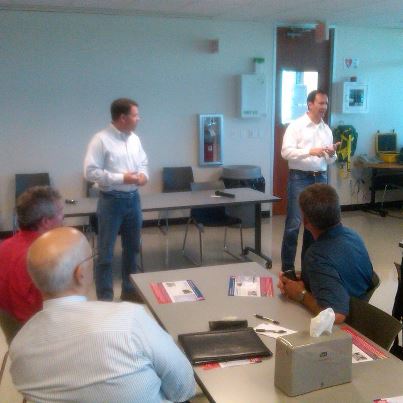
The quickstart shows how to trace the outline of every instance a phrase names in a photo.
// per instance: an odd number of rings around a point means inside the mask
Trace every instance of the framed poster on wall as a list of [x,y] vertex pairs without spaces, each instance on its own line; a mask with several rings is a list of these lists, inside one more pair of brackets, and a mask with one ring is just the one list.
[[343,107],[342,109],[343,113],[368,113],[368,85],[355,82],[345,82],[343,86]]

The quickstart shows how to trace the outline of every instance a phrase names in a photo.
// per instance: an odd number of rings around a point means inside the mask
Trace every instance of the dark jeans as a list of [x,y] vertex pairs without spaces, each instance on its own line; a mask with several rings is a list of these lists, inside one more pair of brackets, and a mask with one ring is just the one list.
[[[281,251],[282,271],[295,269],[295,261],[299,231],[301,223],[301,216],[298,199],[301,192],[309,185],[317,183],[327,183],[327,174],[323,173],[315,176],[310,173],[306,173],[301,171],[290,170],[289,174],[287,190],[288,195],[287,204],[287,215],[285,225]],[[301,260],[302,260],[306,250],[313,241],[311,233],[304,229],[302,252],[301,253]]]
[[139,195],[137,191],[133,192],[124,192],[112,191],[110,192],[101,192],[99,197],[97,213],[98,221],[98,258],[95,271],[95,277],[97,297],[100,300],[113,300],[113,282],[112,263],[114,247],[116,239],[120,229],[122,248],[122,263],[121,267],[122,275],[122,293],[128,293],[133,292],[134,288],[130,281],[130,275],[136,272],[136,262],[137,256],[140,250],[140,245],[142,221],[142,215]]

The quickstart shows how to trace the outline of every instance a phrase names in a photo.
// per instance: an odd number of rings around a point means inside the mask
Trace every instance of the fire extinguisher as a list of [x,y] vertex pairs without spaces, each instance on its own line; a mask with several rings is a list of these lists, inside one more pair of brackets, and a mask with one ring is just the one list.
[[214,161],[214,151],[215,145],[214,143],[215,133],[212,121],[208,123],[206,124],[204,132],[204,161],[206,162],[210,162]]

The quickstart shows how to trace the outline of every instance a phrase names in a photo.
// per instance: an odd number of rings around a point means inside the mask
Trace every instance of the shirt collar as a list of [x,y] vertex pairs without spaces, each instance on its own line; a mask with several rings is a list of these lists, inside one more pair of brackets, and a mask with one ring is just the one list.
[[129,135],[126,133],[119,131],[111,122],[110,127],[110,128],[113,134],[118,138],[124,141],[128,141],[126,140],[134,133],[132,132],[131,131]]
[[46,308],[72,303],[83,302],[87,301],[86,297],[82,295],[72,295],[70,296],[69,296],[57,298],[46,300],[43,303],[44,310]]
[[327,237],[332,237],[336,236],[343,230],[343,226],[342,223],[339,223],[328,229],[319,236],[318,239],[323,239]]
[[306,127],[311,126],[318,126],[322,127],[324,123],[322,118],[318,125],[312,121],[308,115],[307,111],[304,115],[304,123]]
[[29,240],[31,239],[32,241],[39,237],[41,234],[39,231],[35,230],[30,230],[20,229],[18,233],[19,236],[25,238]]

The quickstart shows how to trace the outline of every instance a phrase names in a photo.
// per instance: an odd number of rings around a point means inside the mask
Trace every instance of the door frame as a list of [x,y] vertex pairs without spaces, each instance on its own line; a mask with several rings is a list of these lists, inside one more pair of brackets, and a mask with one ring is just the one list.
[[[274,196],[274,170],[275,152],[276,132],[277,90],[277,44],[278,40],[277,36],[278,28],[304,28],[315,29],[317,24],[313,23],[295,24],[290,25],[285,23],[275,23],[273,29],[273,69],[272,86],[273,90],[272,95],[272,121],[271,126],[272,130],[271,149],[271,158],[270,165],[272,177],[271,186],[272,193]],[[330,48],[328,81],[329,80],[328,96],[329,102],[327,113],[328,122],[327,123],[330,128],[332,124],[332,107],[333,101],[338,101],[333,99],[334,73],[335,42],[336,30],[334,26],[330,24],[329,29],[329,44]],[[274,209],[271,205],[271,215],[274,215]],[[337,107],[335,107],[336,111]]]

